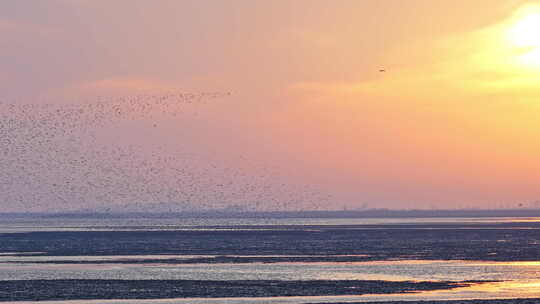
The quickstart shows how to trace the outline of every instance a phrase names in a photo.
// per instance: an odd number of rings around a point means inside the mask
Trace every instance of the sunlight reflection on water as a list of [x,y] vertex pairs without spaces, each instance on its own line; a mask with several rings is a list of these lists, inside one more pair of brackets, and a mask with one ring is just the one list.
[[[415,300],[470,299],[515,298],[540,297],[540,262],[503,262],[437,261],[403,261],[356,262],[352,263],[284,263],[264,264],[260,263],[240,264],[205,264],[187,265],[121,264],[83,265],[69,264],[65,265],[47,264],[0,264],[0,280],[39,279],[181,279],[204,280],[344,280],[352,279],[361,280],[390,280],[394,281],[415,280],[508,280],[510,281],[487,283],[449,290],[393,295],[376,295],[329,297],[299,297],[247,299],[238,298],[220,299],[199,299],[107,301],[98,301],[102,303],[224,303],[230,304],[251,303],[292,303],[350,301]],[[75,301],[61,301],[57,303],[83,303]]]
[[[18,259],[11,257],[12,262],[0,264],[0,280],[45,279],[114,279],[119,277],[132,279],[191,280],[344,280],[380,280],[401,281],[405,280],[422,281],[433,281],[496,280],[531,281],[540,277],[540,262],[489,262],[467,261],[437,261],[415,260],[360,262],[350,262],[340,263],[331,262],[259,263],[187,264],[165,264],[161,263],[141,264],[118,264],[111,260],[103,264],[37,264],[30,262],[26,256],[21,258],[20,262],[14,262]],[[47,257],[40,257],[39,261],[46,261]],[[51,257],[52,261],[59,257]],[[119,255],[118,259],[125,258]]]

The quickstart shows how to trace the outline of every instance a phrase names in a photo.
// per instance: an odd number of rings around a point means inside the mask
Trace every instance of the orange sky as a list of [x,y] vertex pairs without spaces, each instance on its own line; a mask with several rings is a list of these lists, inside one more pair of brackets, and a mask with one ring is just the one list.
[[186,118],[181,122],[169,121],[157,138],[218,160],[228,162],[241,156],[278,169],[292,182],[309,183],[331,194],[336,208],[361,206],[403,208],[446,208],[515,206],[540,199],[540,139],[540,38],[540,5],[540,1],[495,0],[409,0],[405,1],[309,0],[295,1],[211,0],[153,1],[52,0],[36,2],[6,1],[0,4],[0,99],[10,101],[65,99],[74,103],[82,96],[129,94],[143,90],[232,91],[232,96],[199,112],[196,118]]

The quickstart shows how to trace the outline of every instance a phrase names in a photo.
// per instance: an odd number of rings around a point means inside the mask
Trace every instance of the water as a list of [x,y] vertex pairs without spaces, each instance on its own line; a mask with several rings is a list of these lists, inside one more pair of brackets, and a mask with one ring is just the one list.
[[[84,303],[225,303],[229,304],[250,303],[322,303],[355,301],[474,299],[519,298],[540,298],[540,261],[531,260],[537,252],[530,252],[530,256],[520,254],[535,248],[538,240],[533,238],[538,228],[536,219],[499,218],[495,219],[448,219],[250,219],[246,220],[228,219],[63,219],[32,221],[25,219],[14,219],[0,223],[0,233],[17,237],[11,246],[13,251],[3,249],[0,255],[0,281],[19,280],[97,279],[102,280],[215,280],[219,281],[240,280],[370,280],[401,281],[455,281],[476,280],[499,281],[441,291],[431,291],[409,294],[309,297],[239,298],[200,299],[113,300],[84,301]],[[73,254],[51,255],[50,246],[21,247],[20,242],[30,240],[25,232],[51,233],[63,231],[81,232],[104,231],[114,233],[121,231],[147,232],[176,231],[180,233],[201,233],[212,238],[213,233],[231,231],[232,234],[223,234],[218,237],[231,237],[230,241],[218,245],[229,244],[241,235],[259,232],[279,245],[290,238],[289,232],[295,235],[295,243],[289,244],[295,254],[279,253],[284,248],[266,249],[258,253],[252,248],[260,248],[258,240],[245,239],[245,248],[227,248],[227,252],[236,254],[213,254],[216,250],[221,253],[224,249],[206,245],[212,243],[203,237],[194,239],[203,244],[190,244],[185,250],[195,254],[186,254],[180,250],[175,254],[156,252],[147,249],[150,254],[120,254],[100,254],[90,250],[87,254]],[[477,260],[470,257],[466,260],[415,259],[393,258],[382,260],[379,252],[401,251],[395,243],[386,239],[367,245],[364,253],[359,253],[356,243],[349,243],[355,234],[355,229],[369,236],[371,230],[386,234],[391,239],[396,231],[410,230],[422,234],[416,238],[426,247],[413,245],[406,249],[418,253],[406,255],[420,257],[424,251],[434,257],[434,249],[444,236],[465,247],[476,246],[484,258],[494,256],[497,260]],[[321,241],[318,232],[332,229],[330,235],[340,239],[333,247],[342,254],[332,254],[329,248],[313,249],[312,240]],[[464,240],[462,234],[448,234],[462,229],[480,230],[479,235]],[[209,259],[210,263],[191,263],[191,259]],[[266,259],[301,259],[297,261],[266,261]],[[83,301],[54,301],[50,303],[83,303]],[[360,259],[356,261],[335,262],[341,258]],[[240,259],[233,263],[212,259]],[[82,235],[74,234],[74,241],[81,241]],[[263,261],[241,262],[255,257]],[[519,254],[517,262],[508,252]],[[518,243],[505,246],[516,239],[521,239]],[[525,226],[506,225],[520,222]],[[301,261],[305,258],[312,258],[310,262]],[[296,244],[303,239],[307,244]],[[137,239],[139,234],[128,236]],[[491,240],[491,230],[496,232]],[[483,248],[488,248],[484,255]]]
[[491,224],[500,223],[531,223],[540,222],[540,218],[491,217],[473,218],[248,218],[244,219],[238,218],[157,218],[52,218],[0,217],[0,233],[7,233],[47,231],[111,231],[156,230],[160,231],[169,230],[194,230],[239,229],[254,230],[261,226],[271,226],[275,229],[280,227],[299,226],[344,226],[367,225],[392,225],[415,224],[478,224],[487,223]]

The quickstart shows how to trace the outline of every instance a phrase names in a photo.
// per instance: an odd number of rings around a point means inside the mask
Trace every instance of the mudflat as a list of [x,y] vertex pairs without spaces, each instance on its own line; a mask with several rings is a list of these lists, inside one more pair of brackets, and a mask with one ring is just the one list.
[[402,282],[346,280],[334,281],[270,281],[264,280],[242,281],[208,281],[186,280],[16,280],[12,281],[0,281],[0,301],[38,301],[75,299],[79,300],[102,299],[155,299],[178,298],[266,297],[285,296],[313,296],[346,295],[405,293],[430,290],[448,289],[468,286],[476,282]]

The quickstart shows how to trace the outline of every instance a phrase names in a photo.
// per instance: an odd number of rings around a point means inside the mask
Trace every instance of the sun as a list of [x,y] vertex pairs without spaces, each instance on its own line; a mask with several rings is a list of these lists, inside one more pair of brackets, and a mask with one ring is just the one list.
[[511,28],[509,33],[512,40],[515,45],[521,47],[540,47],[540,12],[535,13],[531,14],[525,16],[520,20]]
[[527,11],[519,16],[515,22],[510,28],[508,32],[508,36],[511,43],[516,52],[519,60],[522,64],[529,65],[540,66],[540,12],[537,7],[534,11],[532,10]]

